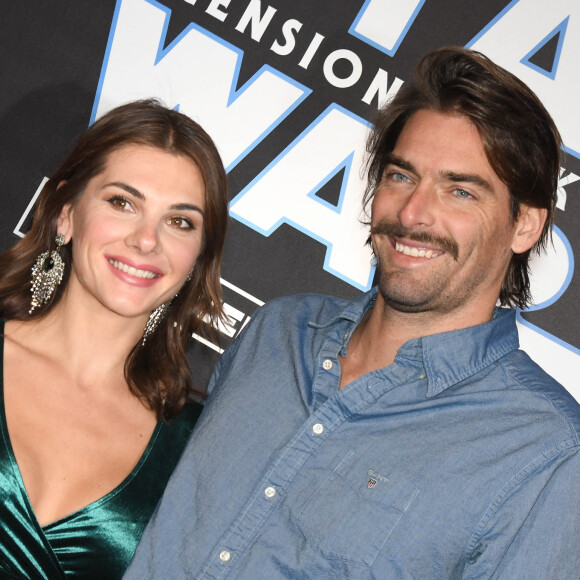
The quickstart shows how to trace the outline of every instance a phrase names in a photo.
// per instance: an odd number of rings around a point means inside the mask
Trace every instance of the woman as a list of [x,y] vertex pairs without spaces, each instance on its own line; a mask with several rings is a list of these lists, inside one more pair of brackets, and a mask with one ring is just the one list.
[[184,350],[193,332],[206,336],[221,317],[220,261],[227,222],[227,190],[225,170],[213,142],[200,126],[184,115],[151,101],[142,101],[115,108],[91,126],[42,190],[31,231],[0,259],[0,345],[3,355],[0,408],[0,577],[31,578],[121,578],[202,407],[189,399],[195,392]]

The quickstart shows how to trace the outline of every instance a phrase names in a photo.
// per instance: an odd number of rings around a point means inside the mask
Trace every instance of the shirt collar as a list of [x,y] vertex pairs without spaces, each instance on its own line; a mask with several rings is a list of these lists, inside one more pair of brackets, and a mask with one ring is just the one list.
[[[411,340],[404,344],[399,350],[396,358],[414,358],[421,357],[428,382],[427,397],[438,395],[450,387],[482,370],[510,352],[519,348],[519,341],[515,318],[516,310],[504,308],[495,308],[492,321],[486,323],[454,331],[446,332]],[[312,327],[321,329],[331,326],[340,320],[347,320],[353,322],[349,332],[344,336],[345,344],[350,338],[351,334],[370,308],[374,306],[378,290],[375,286],[370,291],[347,303],[343,310],[327,319],[309,323]]]
[[373,287],[372,289],[353,300],[346,303],[345,307],[340,311],[325,319],[322,315],[319,320],[312,320],[308,323],[311,327],[320,329],[329,327],[341,320],[347,320],[358,324],[363,318],[368,310],[374,306],[376,297],[378,291],[378,287]]
[[428,380],[427,397],[435,396],[452,386],[491,365],[511,351],[518,349],[519,343],[517,328],[515,322],[515,310],[504,308],[495,308],[493,319],[489,322],[459,330],[447,332],[421,338],[423,361]]

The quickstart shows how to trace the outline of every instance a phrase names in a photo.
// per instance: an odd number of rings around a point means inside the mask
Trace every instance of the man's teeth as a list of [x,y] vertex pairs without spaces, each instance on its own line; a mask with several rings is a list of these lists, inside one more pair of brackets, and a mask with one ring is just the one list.
[[398,242],[395,242],[395,250],[404,254],[415,257],[423,257],[429,259],[433,257],[437,254],[432,250],[419,249],[415,247],[410,247],[402,244]]
[[150,271],[135,268],[116,260],[109,260],[110,264],[116,268],[130,275],[141,278],[150,279],[156,278],[158,275]]

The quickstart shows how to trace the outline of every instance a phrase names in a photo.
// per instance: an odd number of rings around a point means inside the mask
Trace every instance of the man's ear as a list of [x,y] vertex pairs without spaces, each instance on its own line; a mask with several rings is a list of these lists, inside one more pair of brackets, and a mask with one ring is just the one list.
[[522,253],[532,248],[540,237],[548,214],[548,209],[533,207],[523,203],[520,206],[520,211],[517,220],[511,248],[514,253]]
[[[71,240],[73,233],[73,222],[72,217],[73,211],[73,207],[71,203],[66,203],[63,207],[60,213],[57,224],[57,233],[63,234],[66,244]],[[64,185],[67,181],[61,181],[58,185],[57,190]]]

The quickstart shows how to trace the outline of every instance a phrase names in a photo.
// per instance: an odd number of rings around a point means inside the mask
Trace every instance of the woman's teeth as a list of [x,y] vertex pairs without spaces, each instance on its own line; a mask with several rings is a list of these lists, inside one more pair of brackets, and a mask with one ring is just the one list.
[[112,265],[117,269],[136,277],[148,279],[152,279],[157,277],[159,275],[149,271],[135,268],[124,263],[119,261],[110,259],[109,262]]

